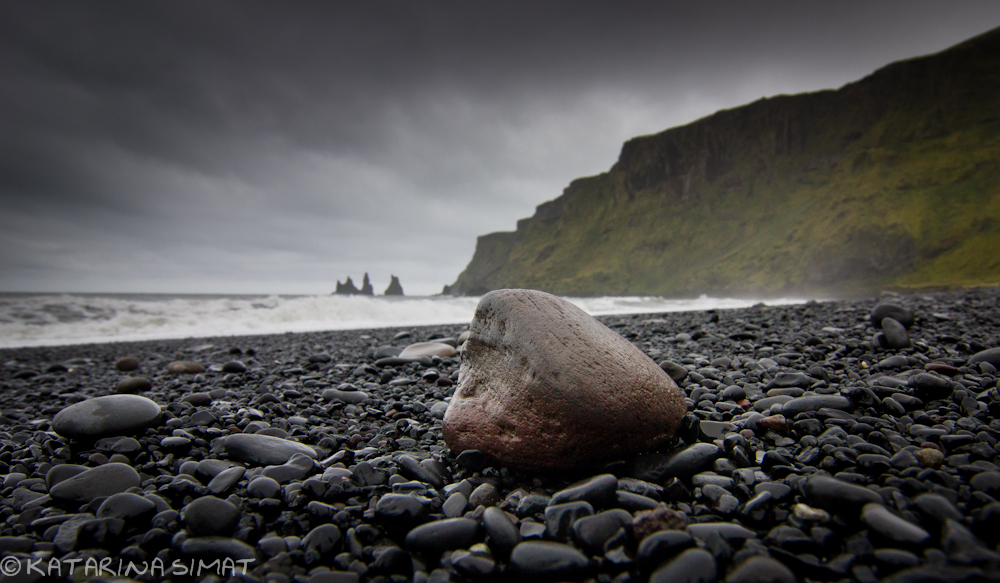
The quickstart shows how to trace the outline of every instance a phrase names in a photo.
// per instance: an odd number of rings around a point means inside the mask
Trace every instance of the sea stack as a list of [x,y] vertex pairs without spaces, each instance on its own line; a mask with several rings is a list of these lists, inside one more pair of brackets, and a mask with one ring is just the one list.
[[511,467],[528,470],[569,468],[594,464],[652,449],[673,436],[687,410],[682,391],[664,371],[628,341],[568,301],[538,290],[508,289],[489,292],[479,302],[463,354],[459,385],[443,419],[443,437],[453,453],[476,449]]
[[374,294],[373,288],[371,282],[370,282],[368,273],[366,272],[363,278],[363,283],[361,288],[359,292],[360,295],[364,295],[373,296]]
[[359,291],[353,282],[349,275],[344,283],[342,283],[338,280],[335,292],[335,294],[344,295],[355,295],[359,293]]
[[391,281],[384,293],[385,296],[404,296],[403,290],[400,283],[398,278],[394,275],[391,276]]

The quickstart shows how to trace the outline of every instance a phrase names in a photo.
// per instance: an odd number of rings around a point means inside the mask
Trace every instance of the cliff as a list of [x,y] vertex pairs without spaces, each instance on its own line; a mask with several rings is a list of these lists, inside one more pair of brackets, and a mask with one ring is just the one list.
[[702,293],[765,297],[786,294],[853,294],[888,288],[912,289],[1000,283],[1000,28],[937,54],[894,63],[837,90],[764,99],[650,136],[637,137],[624,144],[618,162],[606,173],[573,181],[558,198],[538,206],[533,217],[519,221],[516,231],[481,235],[470,264],[444,293],[477,294],[503,287],[534,288],[567,295],[696,295]]

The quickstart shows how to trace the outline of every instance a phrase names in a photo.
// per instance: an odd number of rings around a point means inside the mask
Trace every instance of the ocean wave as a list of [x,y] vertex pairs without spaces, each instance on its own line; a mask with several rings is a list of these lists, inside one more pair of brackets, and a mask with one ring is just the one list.
[[[248,335],[465,323],[471,321],[479,298],[439,296],[426,297],[312,296],[234,296],[126,294],[0,294],[0,347],[12,347],[217,336]],[[671,300],[655,297],[566,298],[592,315],[668,312],[749,307],[758,301],[701,296],[693,299]],[[770,300],[769,304],[798,303],[803,299]]]

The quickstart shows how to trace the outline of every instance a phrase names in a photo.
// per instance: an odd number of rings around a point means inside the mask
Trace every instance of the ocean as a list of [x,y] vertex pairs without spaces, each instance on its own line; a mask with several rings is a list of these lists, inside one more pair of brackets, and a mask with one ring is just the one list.
[[[0,348],[220,336],[246,335],[463,323],[471,321],[479,298],[442,296],[410,297],[239,295],[105,294],[80,294],[0,293]],[[759,301],[701,296],[693,299],[667,299],[656,297],[619,297],[565,298],[592,315],[669,312],[749,307]],[[767,301],[769,305],[803,303],[802,299],[787,298]]]

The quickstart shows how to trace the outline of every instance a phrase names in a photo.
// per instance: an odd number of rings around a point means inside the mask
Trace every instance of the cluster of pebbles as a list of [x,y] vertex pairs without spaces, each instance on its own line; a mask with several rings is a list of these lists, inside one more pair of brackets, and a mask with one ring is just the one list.
[[[303,582],[564,580],[705,582],[882,581],[990,581],[1000,579],[1000,394],[1000,289],[984,289],[777,307],[600,318],[668,371],[684,391],[688,412],[676,437],[659,450],[597,467],[556,473],[511,471],[474,450],[452,455],[442,439],[441,420],[459,377],[461,326],[450,326],[0,350],[0,550],[5,580],[42,581],[41,571],[12,572],[10,559],[77,566],[77,581],[87,560],[102,561],[105,579]],[[196,560],[228,559],[201,573],[169,569]]]

